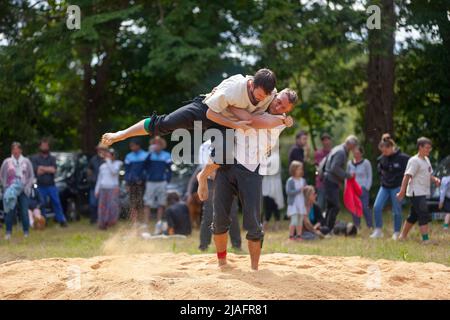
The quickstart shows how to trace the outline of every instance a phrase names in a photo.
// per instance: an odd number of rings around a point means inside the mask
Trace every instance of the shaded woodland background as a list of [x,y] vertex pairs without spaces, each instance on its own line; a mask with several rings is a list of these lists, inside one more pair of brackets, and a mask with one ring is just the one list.
[[[372,160],[377,156],[376,146],[383,132],[391,132],[403,150],[413,154],[417,137],[424,135],[434,140],[433,160],[437,161],[450,153],[450,0],[419,1],[396,1],[390,0],[368,1],[288,1],[284,0],[214,1],[74,0],[69,3],[79,5],[82,13],[80,30],[69,30],[66,26],[67,1],[36,1],[5,0],[0,2],[0,153],[3,159],[9,154],[10,142],[18,140],[24,144],[25,154],[34,152],[40,136],[51,136],[54,141],[53,149],[93,152],[102,132],[121,129],[153,112],[168,113],[198,94],[208,92],[225,77],[236,73],[253,74],[259,67],[269,67],[277,73],[279,90],[288,85],[299,92],[301,100],[293,113],[298,122],[292,133],[301,128],[311,133],[314,149],[321,131],[331,132],[337,142],[349,133],[356,133],[363,141]],[[368,30],[366,9],[371,3],[381,7],[381,30]]]

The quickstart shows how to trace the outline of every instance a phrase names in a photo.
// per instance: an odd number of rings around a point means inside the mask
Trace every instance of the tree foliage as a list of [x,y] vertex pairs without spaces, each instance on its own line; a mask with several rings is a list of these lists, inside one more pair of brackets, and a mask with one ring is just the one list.
[[[365,96],[368,85],[369,41],[366,23],[367,15],[364,8],[357,7],[354,0],[316,1],[273,0],[243,1],[171,0],[69,1],[81,7],[81,30],[69,30],[66,25],[68,1],[5,0],[0,2],[0,150],[2,156],[8,155],[10,142],[17,140],[23,142],[28,152],[34,151],[37,140],[42,136],[53,136],[56,149],[80,149],[90,152],[104,130],[116,130],[156,111],[160,113],[168,113],[199,93],[206,93],[226,76],[237,73],[253,74],[258,67],[270,67],[277,73],[279,88],[291,87],[299,92],[301,100],[294,112],[299,127],[305,128],[316,138],[321,131],[329,131],[338,136],[353,130],[367,139],[363,120],[368,105]],[[446,13],[450,10],[448,0],[400,2],[396,3],[397,28],[416,29],[422,37],[409,39],[395,45],[394,133],[399,144],[408,152],[413,152],[415,139],[424,134],[435,141],[436,158],[450,153],[450,107],[450,24]]]

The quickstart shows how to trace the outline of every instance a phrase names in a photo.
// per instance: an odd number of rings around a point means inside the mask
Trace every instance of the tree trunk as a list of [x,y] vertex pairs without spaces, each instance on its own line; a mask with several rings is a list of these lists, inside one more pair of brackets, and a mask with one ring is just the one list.
[[366,94],[366,108],[364,117],[365,121],[364,127],[366,142],[371,150],[370,150],[373,157],[377,152],[378,143],[382,134],[387,132],[393,134],[394,85],[394,73],[395,63],[394,59],[395,27],[395,23],[394,0],[381,0],[374,3],[379,5],[381,9],[381,29],[369,30],[368,42],[369,52],[369,60],[367,69],[368,81],[368,86]]
[[95,134],[96,136],[95,127],[96,120],[98,113],[97,106],[94,102],[93,97],[93,90],[91,82],[92,78],[93,72],[92,68],[89,63],[85,63],[83,67],[84,71],[83,90],[84,97],[83,106],[83,122],[79,125],[81,125],[81,136],[82,140],[81,147],[83,152],[88,153],[92,153],[95,148]]
[[[97,67],[95,71],[95,77],[93,77],[93,68],[88,64],[84,64],[84,71],[85,77],[83,81],[84,103],[83,123],[81,123],[82,146],[82,151],[90,154],[95,152],[95,148],[100,139],[100,133],[98,129],[99,125],[99,116],[101,107],[102,107],[105,96],[106,84],[109,74],[108,69],[109,59],[107,56],[103,61],[102,65]],[[91,80],[95,80],[95,84],[91,83]]]

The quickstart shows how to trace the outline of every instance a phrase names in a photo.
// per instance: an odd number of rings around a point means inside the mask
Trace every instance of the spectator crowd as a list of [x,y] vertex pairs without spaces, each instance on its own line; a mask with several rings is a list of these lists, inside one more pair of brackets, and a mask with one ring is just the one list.
[[[432,219],[425,199],[430,195],[431,183],[440,188],[439,209],[445,211],[444,230],[448,231],[450,216],[450,176],[439,179],[433,176],[433,169],[428,157],[432,149],[432,141],[424,137],[417,139],[417,154],[411,157],[402,152],[389,134],[384,134],[379,143],[380,155],[377,159],[375,171],[380,184],[373,203],[370,196],[374,179],[372,163],[365,156],[365,152],[355,136],[348,136],[344,142],[333,147],[331,135],[325,133],[320,136],[322,147],[311,153],[308,143],[308,132],[300,131],[295,138],[295,143],[290,149],[288,157],[288,168],[289,176],[283,188],[279,153],[272,151],[268,161],[280,169],[262,178],[263,226],[265,231],[280,229],[281,211],[286,208],[286,219],[290,219],[288,234],[289,240],[300,241],[330,237],[334,235],[356,235],[364,224],[371,231],[370,238],[384,238],[382,211],[390,202],[393,219],[392,240],[405,240],[414,223],[418,223],[423,243],[429,243],[429,224]],[[190,235],[194,224],[201,230],[199,249],[206,250],[210,244],[212,235],[210,228],[214,213],[213,198],[215,173],[208,177],[209,197],[203,204],[195,193],[198,187],[196,175],[208,161],[209,147],[207,142],[202,145],[199,151],[200,166],[194,172],[187,187],[186,196],[167,189],[172,176],[172,161],[164,139],[157,136],[151,139],[148,150],[144,150],[136,139],[129,142],[130,151],[121,162],[115,150],[99,144],[88,165],[89,202],[90,222],[104,230],[116,224],[120,214],[120,176],[123,169],[126,192],[129,197],[129,217],[132,224],[142,229],[148,228],[150,217],[154,215],[157,221],[154,234],[179,235]],[[11,156],[3,161],[0,172],[6,241],[11,238],[14,222],[18,216],[22,226],[24,237],[28,237],[30,228],[42,229],[46,226],[48,204],[53,209],[55,221],[63,228],[68,227],[67,220],[55,182],[55,175],[58,169],[56,158],[50,153],[50,143],[48,139],[42,139],[39,144],[39,152],[29,158],[23,155],[21,144],[15,141],[11,146]],[[232,205],[230,235],[232,246],[237,249],[241,249],[241,239],[238,215],[239,203],[237,198]],[[352,222],[345,222],[340,220],[341,201],[352,215]],[[409,198],[410,208],[408,217],[403,220],[402,209],[405,205],[405,197]],[[314,166],[316,174],[312,177],[305,177],[306,166]],[[271,227],[272,217],[275,222]]]

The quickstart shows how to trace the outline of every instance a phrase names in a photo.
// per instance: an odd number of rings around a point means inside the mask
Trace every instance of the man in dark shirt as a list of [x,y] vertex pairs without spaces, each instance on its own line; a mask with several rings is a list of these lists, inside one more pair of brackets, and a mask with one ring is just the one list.
[[[32,162],[37,180],[38,190],[42,204],[43,209],[49,197],[55,212],[55,217],[62,227],[67,227],[67,223],[63,211],[58,190],[55,185],[54,178],[57,169],[56,162],[56,158],[50,154],[50,145],[48,139],[41,139],[39,146],[40,153],[32,157]],[[45,215],[45,210],[42,211]]]
[[288,166],[293,160],[299,161],[303,163],[309,159],[309,150],[307,142],[308,140],[308,133],[302,130],[296,134],[296,144],[292,146],[289,152],[289,162]]
[[177,234],[186,236],[191,234],[191,225],[189,213],[189,210],[185,203],[181,202],[178,193],[174,192],[168,193],[167,199],[168,207],[165,212],[169,230],[169,235]]
[[97,221],[98,199],[95,196],[95,187],[97,180],[100,166],[104,163],[104,153],[107,147],[99,143],[96,148],[96,154],[90,159],[88,167],[88,181],[90,190],[89,191],[89,198],[90,220],[90,224],[95,224]]

